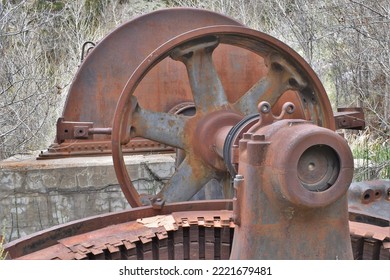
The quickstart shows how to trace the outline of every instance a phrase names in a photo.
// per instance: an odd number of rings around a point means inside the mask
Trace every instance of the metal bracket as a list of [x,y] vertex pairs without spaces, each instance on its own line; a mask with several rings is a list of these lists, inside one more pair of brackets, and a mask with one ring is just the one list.
[[65,121],[64,118],[59,118],[57,121],[57,143],[61,143],[68,139],[92,139],[92,135],[89,134],[89,129],[93,127],[93,122],[77,122]]
[[57,121],[57,144],[63,143],[66,139],[92,139],[94,134],[103,134],[110,135],[113,129],[109,128],[93,128],[93,122],[79,122],[65,121],[64,118],[59,118]]
[[356,107],[352,108],[337,108],[337,112],[334,113],[334,116],[336,125],[336,129],[344,129],[363,130],[365,127],[365,120],[364,115],[363,108],[359,107]]

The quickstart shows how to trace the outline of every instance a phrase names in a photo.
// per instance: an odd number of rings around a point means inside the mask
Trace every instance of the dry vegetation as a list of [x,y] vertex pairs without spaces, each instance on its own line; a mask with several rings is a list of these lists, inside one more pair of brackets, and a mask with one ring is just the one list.
[[0,260],[3,260],[7,258],[7,251],[6,253],[3,247],[3,245],[5,242],[4,233],[4,229],[2,229],[2,231],[0,235]]
[[47,147],[54,137],[55,122],[61,112],[68,88],[80,62],[81,46],[86,41],[97,41],[116,26],[133,17],[160,8],[178,6],[187,6],[210,9],[234,17],[250,27],[266,32],[283,41],[295,49],[309,62],[325,85],[334,107],[364,106],[368,125],[366,131],[355,133],[348,132],[347,136],[356,157],[363,159],[363,172],[358,174],[358,179],[390,178],[390,119],[390,2],[386,0],[330,0],[318,1],[296,0],[176,0],[155,1],[129,0],[0,0],[0,160],[18,153],[24,153]]

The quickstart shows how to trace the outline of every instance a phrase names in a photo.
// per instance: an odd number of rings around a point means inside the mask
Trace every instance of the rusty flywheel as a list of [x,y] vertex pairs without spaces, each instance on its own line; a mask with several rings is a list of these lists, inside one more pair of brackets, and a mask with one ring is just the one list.
[[[188,200],[200,190],[209,180],[214,179],[224,182],[226,199],[231,197],[231,181],[223,158],[224,138],[218,140],[212,131],[219,130],[226,136],[229,128],[240,122],[244,117],[258,112],[258,104],[262,101],[268,101],[275,111],[279,110],[285,99],[295,104],[294,114],[287,117],[308,120],[319,126],[335,130],[335,125],[332,110],[324,88],[312,69],[297,53],[281,42],[272,37],[258,31],[238,26],[212,26],[193,30],[180,35],[170,40],[152,52],[144,60],[129,79],[119,98],[113,122],[112,137],[113,158],[118,180],[127,199],[133,207],[141,206],[142,202],[128,175],[123,158],[122,147],[135,137],[142,137],[180,149],[185,151],[186,156],[172,177],[155,199],[171,202]],[[145,109],[138,101],[134,93],[143,79],[156,65],[167,59],[180,61],[185,65],[196,111],[195,116],[186,116]],[[226,93],[218,71],[213,62],[213,51],[224,45],[242,48],[258,56],[257,63],[246,69],[239,69],[239,71],[251,72],[261,68],[264,73],[254,85],[243,93],[230,96]]]

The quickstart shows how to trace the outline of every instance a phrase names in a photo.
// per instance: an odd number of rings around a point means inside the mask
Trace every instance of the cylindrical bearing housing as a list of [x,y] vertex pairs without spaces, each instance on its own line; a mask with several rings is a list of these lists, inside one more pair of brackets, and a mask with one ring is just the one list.
[[271,182],[273,195],[277,194],[281,199],[286,199],[290,202],[298,206],[315,207],[322,207],[330,204],[338,199],[345,194],[352,180],[353,174],[353,159],[351,151],[345,139],[331,130],[314,125],[308,122],[285,120],[259,130],[258,133],[263,134],[269,143],[263,163],[266,174],[272,174]]

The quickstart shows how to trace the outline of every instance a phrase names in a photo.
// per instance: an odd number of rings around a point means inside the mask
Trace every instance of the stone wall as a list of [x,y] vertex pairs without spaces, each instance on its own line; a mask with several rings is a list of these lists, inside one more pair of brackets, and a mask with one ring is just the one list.
[[[130,207],[124,197],[116,178],[111,156],[88,157],[40,160],[36,160],[35,157],[10,159],[0,162],[0,224],[3,228],[7,242],[53,226],[82,218],[104,213],[122,210]],[[174,155],[170,154],[158,155],[134,155],[125,157],[130,177],[140,193],[156,193],[169,178],[174,171]]]

